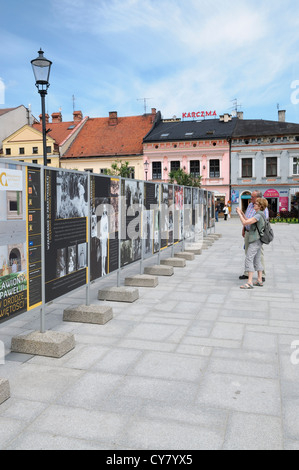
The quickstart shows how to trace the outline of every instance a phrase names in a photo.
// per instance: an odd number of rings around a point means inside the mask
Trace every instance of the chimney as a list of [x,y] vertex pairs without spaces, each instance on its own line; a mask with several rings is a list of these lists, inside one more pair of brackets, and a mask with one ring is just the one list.
[[61,112],[56,112],[58,113],[52,113],[52,123],[57,123],[62,122],[62,117]]
[[286,112],[285,110],[278,110],[278,121],[281,122],[285,122],[285,118]]
[[151,108],[152,122],[154,122],[156,115],[156,108]]
[[74,122],[78,122],[82,121],[83,117],[83,115],[81,111],[74,111],[73,114],[73,120]]
[[[49,115],[47,114],[45,114],[45,121],[47,125],[49,122]],[[42,123],[42,114],[39,115],[40,123]]]
[[243,112],[242,111],[238,111],[237,113],[237,117],[239,120],[243,120]]
[[228,122],[232,120],[232,116],[230,114],[226,113],[224,115],[220,115],[219,119],[221,123],[222,122]]
[[118,124],[118,120],[117,113],[116,111],[111,111],[113,112],[109,112],[109,123],[108,121],[109,126],[116,126]]

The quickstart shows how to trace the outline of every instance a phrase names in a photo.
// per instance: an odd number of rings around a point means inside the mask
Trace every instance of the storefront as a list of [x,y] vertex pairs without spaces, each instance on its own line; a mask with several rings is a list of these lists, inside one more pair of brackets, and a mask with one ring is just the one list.
[[268,202],[268,209],[274,213],[278,213],[280,210],[280,195],[278,191],[274,189],[269,189],[264,192],[263,196]]
[[282,187],[273,188],[257,187],[253,187],[244,189],[236,188],[232,188],[231,195],[231,200],[232,214],[234,214],[237,207],[239,207],[244,213],[247,208],[250,201],[252,192],[256,190],[261,191],[263,197],[268,200],[268,206],[273,216],[282,211],[297,211],[297,199],[299,202],[299,186],[291,188],[284,186]]

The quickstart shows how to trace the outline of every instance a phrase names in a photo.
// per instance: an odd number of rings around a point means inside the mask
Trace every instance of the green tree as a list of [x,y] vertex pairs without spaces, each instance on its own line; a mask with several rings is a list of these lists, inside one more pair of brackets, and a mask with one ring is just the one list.
[[116,161],[111,165],[111,169],[107,169],[105,170],[105,174],[115,176],[120,176],[126,178],[130,178],[132,173],[132,170],[130,166],[128,160],[123,163],[120,159],[120,161]]
[[174,170],[169,173],[170,183],[176,183],[179,185],[189,186],[196,187],[200,187],[201,185],[201,176],[197,177],[195,177],[192,175],[186,172],[181,168],[177,170]]

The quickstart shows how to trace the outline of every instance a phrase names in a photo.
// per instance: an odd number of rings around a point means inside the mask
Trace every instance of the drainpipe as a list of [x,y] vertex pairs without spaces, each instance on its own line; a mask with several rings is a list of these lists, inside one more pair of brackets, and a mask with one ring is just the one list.
[[227,138],[227,140],[229,144],[229,200],[231,200],[231,141],[232,143],[231,138]]

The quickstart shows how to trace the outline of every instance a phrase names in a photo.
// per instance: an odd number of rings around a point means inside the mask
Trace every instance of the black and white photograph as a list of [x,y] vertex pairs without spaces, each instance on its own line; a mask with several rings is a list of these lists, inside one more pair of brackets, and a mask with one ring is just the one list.
[[66,276],[67,272],[67,249],[65,248],[61,248],[57,250],[56,263],[56,277],[59,278]]
[[69,274],[77,270],[77,254],[76,245],[74,245],[68,247],[67,269],[67,274]]
[[83,244],[78,244],[78,251],[77,249],[78,257],[78,270],[86,268],[87,264],[87,244],[85,243],[81,243]]
[[133,206],[134,205],[142,205],[143,203],[143,183],[138,181],[128,179],[123,182],[124,186],[124,192],[126,203],[126,209]]
[[154,241],[154,253],[156,253],[159,251],[160,247],[160,242],[159,229],[159,225],[160,213],[157,209],[155,212],[154,210],[154,235],[153,233]]
[[133,260],[133,247],[132,240],[123,240],[121,243],[121,266],[124,266],[132,262]]
[[141,259],[141,255],[142,241],[141,237],[139,237],[132,240],[132,249],[133,261],[137,261],[137,260]]
[[109,228],[111,235],[112,233],[116,234],[119,230],[119,203],[120,185],[120,181],[119,179],[111,178],[111,192],[110,205],[111,203],[110,215],[109,220],[110,218],[110,230]]
[[158,183],[146,182],[144,184],[144,201],[143,203],[147,211],[148,210],[154,210],[159,208],[159,199],[160,189],[159,191],[160,186]]
[[143,252],[144,256],[148,256],[152,254],[153,250],[153,231],[154,233],[153,226],[153,217],[154,211],[150,210],[146,211],[143,211],[143,230],[142,234],[143,244]]
[[87,175],[62,171],[58,171],[56,175],[56,219],[68,219],[88,216],[88,193],[87,184],[88,180]]
[[102,207],[102,214],[99,218],[98,225],[99,231],[97,236],[98,236],[100,242],[101,264],[101,276],[105,276],[107,273],[108,246],[109,234],[109,225],[108,210],[108,206],[107,201],[104,200]]

